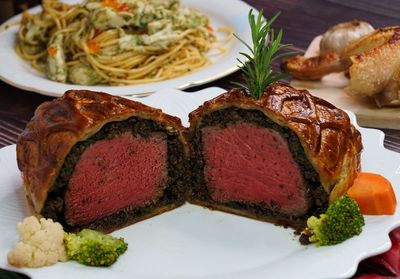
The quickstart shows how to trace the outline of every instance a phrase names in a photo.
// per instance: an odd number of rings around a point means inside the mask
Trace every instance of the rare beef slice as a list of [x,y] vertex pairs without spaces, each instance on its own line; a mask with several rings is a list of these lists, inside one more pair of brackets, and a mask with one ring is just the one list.
[[298,90],[286,85],[275,83],[266,88],[264,95],[258,100],[253,99],[243,90],[235,89],[206,102],[190,114],[190,127],[187,133],[177,118],[165,114],[161,111],[127,99],[89,91],[67,91],[63,97],[40,105],[34,116],[18,139],[17,148],[18,165],[22,173],[27,199],[34,212],[62,223],[67,230],[91,228],[107,232],[150,217],[181,205],[186,201],[244,216],[302,229],[308,216],[323,212],[329,203],[344,194],[352,183],[360,168],[361,136],[351,123],[346,113],[323,100],[314,97],[304,90]]
[[43,104],[37,108],[34,116],[18,139],[17,148],[18,166],[22,172],[27,199],[35,213],[59,221],[69,230],[75,230],[83,228],[92,228],[104,231],[109,231],[172,209],[184,203],[188,189],[187,174],[187,145],[183,132],[183,128],[179,119],[165,114],[161,111],[127,99],[89,91],[67,91],[63,97]]
[[273,222],[298,228],[302,227],[309,216],[323,212],[329,203],[345,193],[350,186],[360,168],[361,136],[350,122],[346,113],[323,100],[314,97],[304,90],[298,90],[286,85],[275,83],[268,87],[259,101],[254,99],[243,90],[235,89],[206,102],[190,114],[190,126],[189,137],[191,145],[193,186],[190,197],[191,202],[212,208],[254,218]]

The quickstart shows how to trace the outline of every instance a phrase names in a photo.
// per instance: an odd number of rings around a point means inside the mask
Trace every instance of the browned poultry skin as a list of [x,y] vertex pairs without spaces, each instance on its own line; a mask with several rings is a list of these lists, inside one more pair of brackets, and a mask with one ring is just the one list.
[[284,72],[288,72],[295,78],[301,80],[319,80],[324,76],[331,73],[336,72],[348,71],[350,82],[345,91],[350,95],[368,96],[373,97],[378,107],[396,107],[400,106],[400,80],[398,72],[400,72],[400,26],[392,26],[376,30],[350,43],[340,55],[335,53],[322,53],[318,56],[309,58],[298,55],[282,61],[281,68]]
[[339,55],[335,53],[329,53],[325,54],[322,54],[318,56],[309,58],[299,55],[286,59],[282,61],[281,66],[282,71],[290,73],[294,78],[301,80],[320,80],[324,76],[330,73],[337,72],[341,72],[346,70],[350,65],[350,60],[346,59],[341,59]]
[[[348,57],[350,57],[352,64],[349,69],[350,79],[350,84],[344,89],[348,94],[362,96],[374,96],[375,100],[379,100],[378,106],[389,106],[398,104],[398,82],[397,73],[400,68],[400,27],[388,27],[377,30],[369,35],[363,37],[356,41],[347,48],[345,52]],[[376,95],[384,95],[379,98]]]

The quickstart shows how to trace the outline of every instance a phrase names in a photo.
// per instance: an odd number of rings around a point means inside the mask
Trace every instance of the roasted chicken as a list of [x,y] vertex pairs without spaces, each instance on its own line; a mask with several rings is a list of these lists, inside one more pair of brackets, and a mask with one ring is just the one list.
[[302,80],[318,80],[329,73],[346,71],[351,65],[346,49],[350,44],[364,35],[370,33],[374,30],[372,26],[365,22],[357,21],[352,21],[350,22],[340,23],[330,28],[322,37],[320,44],[320,51],[319,56],[311,57],[307,57],[299,55],[283,60],[281,66],[282,70],[291,74],[294,78]]
[[[295,78],[305,80],[316,80],[320,79],[325,75],[335,72],[348,71],[350,82],[345,91],[350,95],[369,96],[373,96],[376,102],[379,107],[388,106],[400,106],[399,87],[400,89],[400,26],[395,26],[378,29],[367,34],[362,35],[357,39],[349,40],[345,48],[337,47],[327,47],[325,43],[321,39],[320,51],[320,55],[315,57],[307,58],[303,56],[295,56],[282,61],[281,67],[284,71],[289,73]],[[364,28],[360,35],[369,28]]]

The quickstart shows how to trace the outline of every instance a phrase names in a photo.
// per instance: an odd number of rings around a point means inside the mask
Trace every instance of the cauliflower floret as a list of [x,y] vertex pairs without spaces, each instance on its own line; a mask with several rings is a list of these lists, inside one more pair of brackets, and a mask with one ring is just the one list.
[[67,259],[64,241],[64,230],[60,224],[49,219],[41,218],[39,221],[34,215],[26,218],[16,226],[20,236],[20,240],[14,248],[8,255],[8,260],[9,264],[19,267],[38,267],[52,265],[60,261],[66,261]]

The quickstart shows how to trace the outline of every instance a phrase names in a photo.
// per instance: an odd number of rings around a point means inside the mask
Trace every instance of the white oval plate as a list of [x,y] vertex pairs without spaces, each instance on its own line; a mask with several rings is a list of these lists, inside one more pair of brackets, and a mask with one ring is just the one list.
[[[177,209],[114,232],[114,236],[124,237],[129,244],[129,249],[110,268],[99,268],[83,266],[74,262],[60,263],[53,266],[35,269],[19,269],[35,278],[97,278],[178,278],[185,279],[204,278],[211,279],[286,278],[349,278],[355,273],[358,263],[364,258],[381,253],[389,249],[391,244],[388,234],[392,229],[400,225],[400,209],[392,216],[366,216],[366,224],[361,235],[350,239],[339,245],[328,247],[302,246],[291,229],[275,226],[270,224],[187,204]],[[7,253],[17,241],[16,224],[29,215],[15,156],[15,145],[0,149],[0,267],[12,269],[7,263]],[[362,134],[364,149],[362,156],[362,166],[363,170],[382,174],[392,182],[398,199],[400,195],[400,179],[398,169],[400,162],[400,154],[387,150],[383,146],[383,133],[377,130],[361,128],[357,126]],[[169,89],[161,92],[166,97],[161,100],[154,95],[141,99],[146,104],[161,108],[166,112],[180,117],[185,125],[188,126],[188,113],[199,106],[204,101],[220,94],[223,90],[219,88],[209,88],[192,94]],[[356,123],[354,115],[350,113],[353,123]]]
[[[128,95],[153,92],[168,88],[183,89],[203,84],[221,78],[238,70],[238,64],[239,52],[247,52],[246,48],[234,38],[223,46],[227,48],[227,52],[221,55],[209,55],[210,59],[213,63],[209,66],[202,69],[181,77],[169,80],[138,85],[116,86],[99,85],[93,86],[85,86],[61,83],[49,80],[46,76],[32,68],[29,63],[20,58],[15,52],[16,36],[19,26],[14,24],[20,19],[21,15],[18,15],[4,23],[0,28],[0,41],[0,79],[16,87],[50,96],[60,96],[66,91],[72,89],[87,89],[97,91],[102,91],[117,95]],[[247,42],[251,42],[251,33],[248,21],[248,13],[251,8],[249,5],[239,0],[220,0],[216,1],[182,0],[181,5],[185,7],[197,8],[210,17],[212,26],[216,30],[221,26],[229,27],[233,29],[235,34]],[[30,12],[38,12],[41,7],[35,7]],[[64,2],[76,2],[76,0],[64,0]],[[11,25],[11,27],[5,29],[6,25]]]

